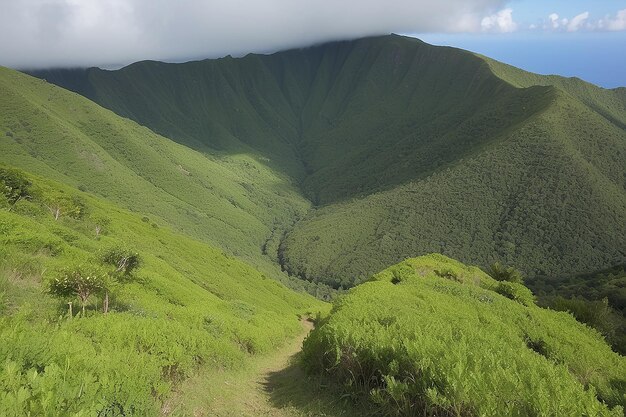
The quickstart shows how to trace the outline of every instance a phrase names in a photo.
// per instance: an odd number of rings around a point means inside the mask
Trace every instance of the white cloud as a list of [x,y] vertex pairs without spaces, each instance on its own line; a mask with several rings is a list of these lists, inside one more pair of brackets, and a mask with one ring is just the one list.
[[[491,11],[503,7],[507,0],[390,0],[384,2],[379,0],[167,0],[0,0],[0,65],[19,67],[124,64],[143,59],[176,60],[253,52],[267,52],[290,47],[302,46],[327,40],[353,38],[369,35],[392,33],[468,32],[481,30],[481,18]],[[504,28],[511,26],[504,15]]]
[[611,16],[607,15],[604,19],[591,19],[590,12],[583,12],[570,19],[566,18],[561,18],[557,13],[553,13],[547,16],[543,23],[543,30],[576,32],[581,30],[592,31],[626,31],[626,9],[622,9],[617,12],[615,16]]
[[484,17],[481,22],[481,28],[483,31],[494,32],[499,32],[503,33],[514,32],[518,27],[517,23],[513,19],[513,15],[512,17],[513,10],[509,8],[506,8],[494,14]]
[[584,12],[580,14],[571,19],[571,20],[567,26],[567,31],[569,32],[573,32],[578,31],[581,26],[582,26],[589,17],[589,12]]
[[607,18],[603,24],[607,30],[614,31],[621,31],[626,30],[626,8],[617,12],[615,18]]
[[557,29],[560,25],[559,20],[559,15],[555,13],[553,13],[548,16],[548,19],[553,29]]

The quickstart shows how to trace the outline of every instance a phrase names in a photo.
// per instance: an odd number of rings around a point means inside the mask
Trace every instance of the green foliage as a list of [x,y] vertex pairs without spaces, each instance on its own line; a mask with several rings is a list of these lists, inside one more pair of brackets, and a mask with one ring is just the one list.
[[499,262],[494,262],[489,268],[487,272],[493,278],[498,281],[505,281],[514,283],[523,284],[523,277],[520,271],[511,266],[504,266]]
[[501,281],[497,286],[495,290],[498,293],[510,299],[520,303],[527,306],[534,304],[534,297],[532,293],[528,288],[521,284],[515,282]]
[[85,214],[86,208],[84,202],[78,196],[74,195],[69,196],[63,195],[48,195],[44,197],[44,204],[48,209],[56,221],[63,216],[67,216],[74,219],[81,219]]
[[597,332],[577,322],[569,315],[511,301],[494,291],[502,285],[518,289],[522,284],[495,281],[477,268],[470,268],[437,254],[408,260],[383,271],[335,302],[331,313],[311,334],[304,344],[302,360],[309,372],[321,373],[343,385],[344,394],[368,402],[378,415],[480,415],[487,416],[572,415],[621,416],[626,401],[623,395],[626,384],[626,360],[612,351]]
[[550,308],[559,311],[568,311],[579,321],[587,324],[601,332],[605,336],[609,337],[613,335],[615,331],[614,324],[610,323],[611,319],[611,309],[608,304],[608,299],[596,301],[589,301],[581,298],[567,299],[563,297],[555,297],[550,304]]
[[570,276],[552,277],[538,277],[528,283],[539,298],[539,304],[557,310],[569,311],[579,320],[595,328],[603,334],[616,351],[624,355],[626,354],[626,265],[616,265],[616,266],[591,273]]
[[30,190],[30,186],[31,184],[22,173],[17,170],[3,167],[0,166],[0,192],[10,204],[15,204],[18,200],[31,197]]
[[141,258],[139,254],[131,250],[120,247],[108,248],[102,255],[101,259],[103,263],[113,267],[115,273],[124,276],[131,276],[137,268],[139,268],[141,264]]
[[86,303],[92,295],[106,290],[106,285],[105,274],[101,271],[92,267],[78,266],[63,269],[56,274],[48,283],[48,289],[49,293],[57,297],[66,298],[77,297],[80,301],[84,316]]

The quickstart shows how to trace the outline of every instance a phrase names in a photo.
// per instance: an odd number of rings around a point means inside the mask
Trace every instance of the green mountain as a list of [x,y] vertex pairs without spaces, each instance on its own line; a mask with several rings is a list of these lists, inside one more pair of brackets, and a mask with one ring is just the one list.
[[141,62],[113,72],[98,69],[47,71],[35,75],[73,90],[110,109],[205,155],[246,155],[281,175],[314,206],[281,240],[279,261],[290,274],[337,287],[354,285],[387,266],[417,254],[440,252],[483,267],[496,260],[515,265],[531,277],[587,273],[625,262],[626,254],[626,97],[623,89],[605,90],[576,79],[531,74],[459,49],[431,46],[417,40],[393,35],[324,45],[272,54],[174,64]]

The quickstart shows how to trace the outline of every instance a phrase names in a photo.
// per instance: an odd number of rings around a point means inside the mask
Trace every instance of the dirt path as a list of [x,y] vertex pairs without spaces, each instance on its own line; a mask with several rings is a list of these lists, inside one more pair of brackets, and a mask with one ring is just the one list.
[[240,392],[239,407],[229,413],[214,415],[235,416],[256,416],[287,417],[307,415],[292,407],[280,407],[273,402],[272,396],[275,392],[280,390],[290,381],[277,377],[284,373],[286,377],[291,367],[294,366],[294,358],[300,352],[304,339],[313,328],[313,324],[309,321],[303,319],[302,324],[304,330],[300,335],[275,354],[265,360],[260,361],[257,371],[244,387],[236,390]]
[[252,361],[248,369],[237,372],[218,372],[202,373],[184,382],[170,400],[166,402],[162,410],[164,416],[175,416],[256,417],[301,417],[324,416],[331,417],[361,415],[347,410],[345,404],[339,404],[337,399],[326,390],[322,391],[320,384],[307,378],[294,359],[301,349],[303,341],[314,326],[310,321],[302,320],[302,333],[273,354]]

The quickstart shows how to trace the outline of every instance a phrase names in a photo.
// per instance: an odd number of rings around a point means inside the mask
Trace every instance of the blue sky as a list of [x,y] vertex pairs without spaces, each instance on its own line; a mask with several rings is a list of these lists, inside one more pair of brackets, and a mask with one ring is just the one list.
[[[500,9],[494,10],[495,19],[488,20],[481,31],[458,33],[426,33],[414,35],[432,44],[453,46],[477,52],[530,71],[545,74],[557,74],[565,76],[575,76],[606,88],[626,86],[626,1],[606,0],[546,0],[518,0],[504,3]],[[503,9],[509,12],[502,14]]]
[[589,19],[599,19],[616,14],[616,12],[622,9],[626,9],[626,1],[610,0],[519,0],[506,3],[513,10],[515,20],[527,25],[540,22],[552,13],[557,13],[560,17],[564,17],[570,19],[584,12],[589,12]]

